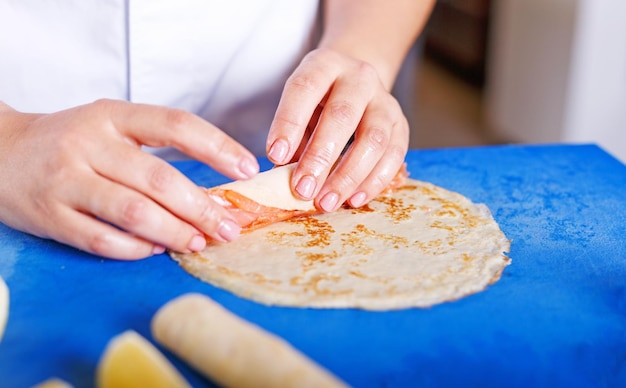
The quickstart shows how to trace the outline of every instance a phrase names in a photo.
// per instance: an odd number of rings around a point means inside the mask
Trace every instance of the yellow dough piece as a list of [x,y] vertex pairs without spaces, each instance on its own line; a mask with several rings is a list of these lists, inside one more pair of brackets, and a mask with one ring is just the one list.
[[103,388],[146,387],[158,388],[191,387],[186,380],[158,349],[147,340],[133,330],[128,330],[110,340],[98,365],[96,379],[96,387]]
[[4,281],[0,276],[0,341],[2,339],[8,316],[9,310],[9,289]]
[[208,297],[200,294],[189,293],[181,296],[167,303],[157,312],[152,321],[152,333],[155,339],[205,375],[222,386],[239,387],[346,387],[343,382],[300,352],[283,339],[235,315]]
[[54,377],[53,377],[38,384],[31,388],[73,388],[73,386],[67,382],[61,379]]

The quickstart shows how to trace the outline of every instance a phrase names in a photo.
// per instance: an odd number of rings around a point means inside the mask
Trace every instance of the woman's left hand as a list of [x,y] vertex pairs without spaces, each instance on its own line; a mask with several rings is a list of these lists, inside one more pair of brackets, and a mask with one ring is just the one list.
[[267,144],[268,156],[273,163],[280,165],[296,160],[300,161],[292,176],[292,187],[295,194],[303,199],[314,199],[317,207],[326,212],[337,210],[346,200],[352,207],[359,207],[367,203],[387,187],[403,163],[409,144],[409,125],[398,102],[385,87],[374,67],[365,62],[329,49],[317,49],[308,54],[287,81],[268,136]]

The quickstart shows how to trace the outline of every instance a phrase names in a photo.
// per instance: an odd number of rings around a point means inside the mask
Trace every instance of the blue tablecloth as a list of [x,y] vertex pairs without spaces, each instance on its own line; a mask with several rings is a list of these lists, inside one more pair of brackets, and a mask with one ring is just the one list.
[[[0,387],[27,387],[56,375],[79,387],[93,385],[95,368],[109,338],[130,328],[150,339],[149,322],[157,309],[173,297],[191,291],[206,293],[235,313],[279,335],[353,386],[568,386],[626,386],[626,167],[595,145],[555,146],[506,146],[409,152],[407,160],[411,176],[464,194],[476,202],[486,203],[510,240],[512,264],[506,268],[500,281],[481,293],[426,309],[379,312],[268,307],[240,298],[194,279],[164,254],[135,263],[106,260],[12,230],[0,224],[0,273],[11,289],[10,316],[0,348]],[[174,164],[201,186],[225,182],[225,178],[197,162],[179,162]],[[195,386],[210,386],[210,382],[165,351]]]

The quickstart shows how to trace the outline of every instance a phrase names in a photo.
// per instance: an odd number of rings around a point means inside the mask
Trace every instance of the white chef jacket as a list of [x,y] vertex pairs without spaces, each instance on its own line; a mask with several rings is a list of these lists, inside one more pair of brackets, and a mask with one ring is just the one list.
[[[305,53],[312,49],[318,37],[318,0],[17,0],[0,1],[0,100],[20,111],[41,113],[52,112],[91,102],[100,98],[109,98],[181,108],[200,115],[234,137],[257,155],[265,154],[265,139],[285,81]],[[170,151],[160,155],[173,158],[181,155]]]

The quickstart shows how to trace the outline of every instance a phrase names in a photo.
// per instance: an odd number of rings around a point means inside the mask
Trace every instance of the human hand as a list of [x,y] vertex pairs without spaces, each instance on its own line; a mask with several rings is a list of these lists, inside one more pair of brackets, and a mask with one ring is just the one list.
[[217,240],[226,241],[236,238],[240,228],[229,213],[210,199],[203,190],[166,162],[141,150],[141,145],[175,147],[232,178],[245,179],[257,174],[259,166],[253,155],[218,129],[200,118],[184,111],[112,100],[101,100],[90,104],[47,115],[20,113],[0,103],[0,180],[0,220],[10,226],[44,238],[50,238],[98,255],[121,259],[138,259],[162,252],[167,248],[182,252],[198,251],[205,246],[205,234]]
[[[318,49],[308,54],[288,80],[268,135],[267,144],[268,156],[272,162],[281,165],[294,160],[300,160],[292,176],[292,186],[295,193],[303,199],[315,199],[316,206],[327,212],[334,211],[346,201],[353,207],[359,207],[367,203],[387,187],[403,163],[408,148],[409,136],[408,122],[398,102],[384,86],[374,68],[367,63],[328,49]],[[354,140],[342,156],[342,151],[354,134]]]

